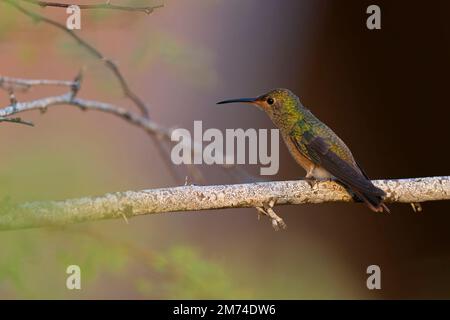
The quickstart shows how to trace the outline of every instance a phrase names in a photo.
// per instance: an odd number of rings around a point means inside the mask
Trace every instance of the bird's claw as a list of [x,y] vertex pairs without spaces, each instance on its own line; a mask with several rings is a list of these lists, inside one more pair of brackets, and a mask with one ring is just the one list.
[[410,204],[412,208],[415,213],[420,212],[418,213],[422,212],[422,208],[421,204],[417,202],[417,203],[412,202],[411,204],[410,202]]
[[318,179],[311,177],[305,177],[304,179],[309,185],[312,189],[316,188],[319,183],[330,182],[335,182],[336,180],[332,178]]
[[312,178],[305,178],[305,180],[309,185],[312,190],[315,186],[316,186],[317,182],[318,181]]
[[258,213],[258,220],[260,220],[261,215],[264,215],[271,219],[272,225],[275,230],[276,231],[287,228],[287,226],[283,219],[276,214],[273,209],[274,206],[276,202],[273,198],[266,204],[265,204],[261,207],[256,207],[256,209]]

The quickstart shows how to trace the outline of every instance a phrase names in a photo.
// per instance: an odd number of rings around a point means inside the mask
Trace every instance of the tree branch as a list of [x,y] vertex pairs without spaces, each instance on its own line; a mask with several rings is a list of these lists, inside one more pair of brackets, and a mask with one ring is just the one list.
[[107,103],[93,100],[90,100],[74,97],[72,92],[70,92],[57,96],[53,96],[35,100],[23,102],[18,102],[0,109],[0,119],[22,112],[34,110],[38,110],[45,111],[48,107],[60,105],[71,105],[76,106],[83,110],[95,110],[116,115],[129,122],[140,127],[149,133],[170,140],[172,130],[166,128],[148,119],[138,115],[124,108]]
[[[101,4],[76,4],[81,9],[109,9],[113,10],[132,11],[138,11],[143,12],[148,14],[152,13],[156,9],[161,8],[165,5],[145,6],[134,7],[128,6],[117,5],[111,4],[108,0],[108,2]],[[67,4],[55,2],[46,1],[30,0],[22,0],[22,1],[30,3],[44,7],[52,7],[67,8],[72,4]]]
[[[279,181],[247,184],[200,186],[191,186],[110,193],[99,197],[88,197],[61,201],[33,202],[2,208],[0,215],[0,229],[4,230],[61,225],[90,221],[121,218],[125,217],[130,218],[142,215],[170,212],[193,211],[230,208],[261,207],[273,200],[277,205],[335,202],[352,202],[352,198],[341,186],[333,182],[320,182],[312,188],[306,181]],[[388,180],[374,180],[374,184],[386,192],[386,202],[413,203],[450,199],[450,176]]]
[[75,81],[56,80],[36,79],[22,79],[3,76],[0,76],[0,87],[1,87],[7,90],[12,89],[18,89],[27,90],[34,86],[59,86],[72,87],[76,85]]

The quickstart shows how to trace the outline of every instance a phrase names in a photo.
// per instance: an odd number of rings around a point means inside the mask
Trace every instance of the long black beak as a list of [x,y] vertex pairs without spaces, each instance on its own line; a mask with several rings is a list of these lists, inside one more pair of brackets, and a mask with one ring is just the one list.
[[219,104],[238,103],[254,103],[258,101],[258,98],[242,98],[238,99],[234,99],[226,100],[218,102],[216,103]]

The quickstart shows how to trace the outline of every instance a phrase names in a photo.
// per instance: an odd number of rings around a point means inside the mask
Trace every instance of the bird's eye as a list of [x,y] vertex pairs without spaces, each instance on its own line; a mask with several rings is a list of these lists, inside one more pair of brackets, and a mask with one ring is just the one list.
[[270,97],[267,99],[267,103],[270,105],[272,105],[274,103],[274,99]]

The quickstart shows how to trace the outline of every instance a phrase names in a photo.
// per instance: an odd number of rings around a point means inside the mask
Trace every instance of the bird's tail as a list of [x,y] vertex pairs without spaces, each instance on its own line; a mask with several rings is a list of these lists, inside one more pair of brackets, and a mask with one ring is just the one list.
[[383,200],[385,195],[384,191],[374,186],[374,188],[373,192],[370,192],[358,190],[354,188],[352,188],[353,193],[356,198],[355,200],[358,201],[358,200],[364,202],[369,208],[375,212],[382,212],[387,211],[385,212],[390,213],[390,211],[388,207],[384,204]]

